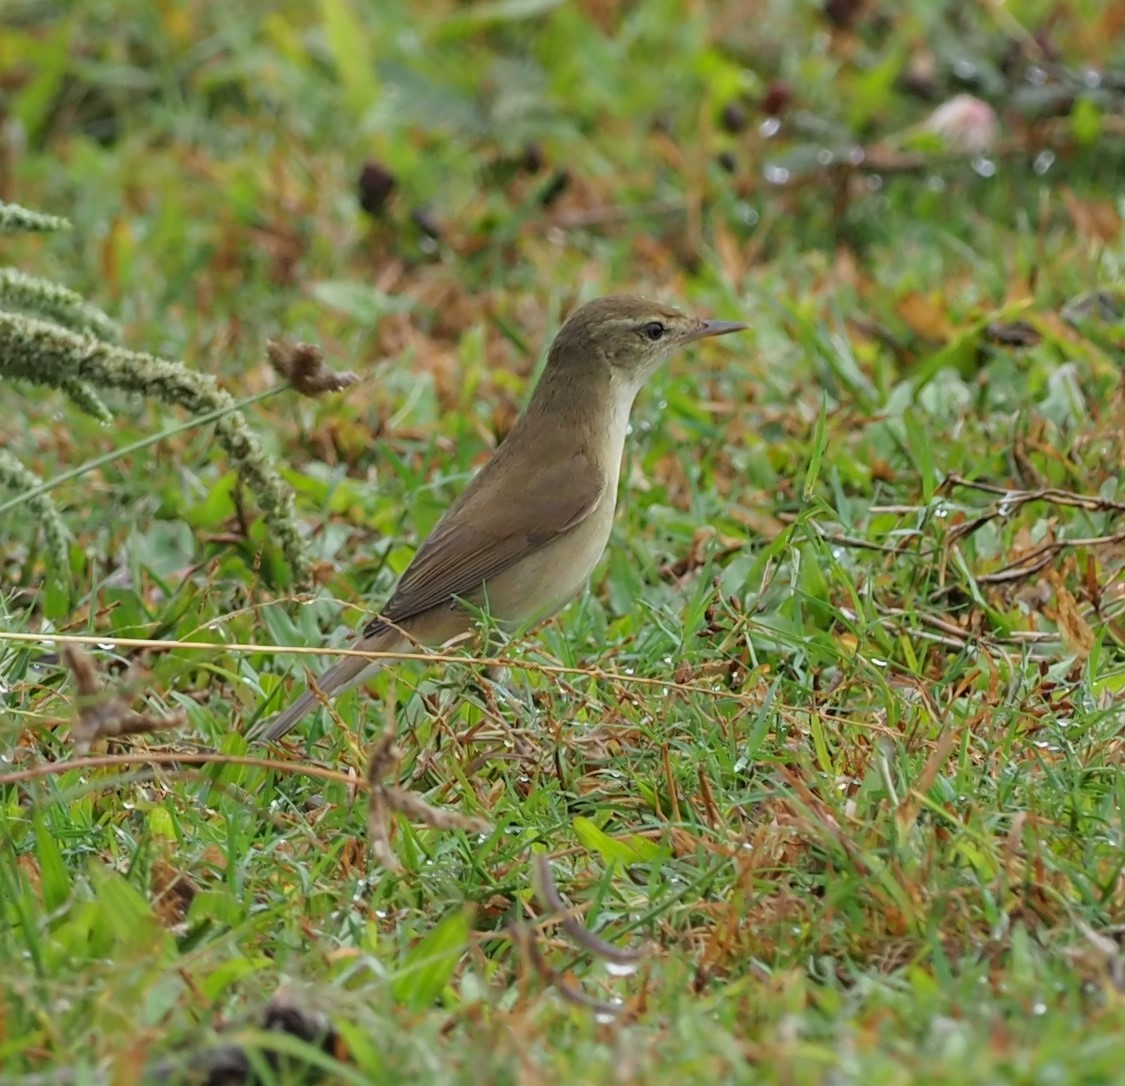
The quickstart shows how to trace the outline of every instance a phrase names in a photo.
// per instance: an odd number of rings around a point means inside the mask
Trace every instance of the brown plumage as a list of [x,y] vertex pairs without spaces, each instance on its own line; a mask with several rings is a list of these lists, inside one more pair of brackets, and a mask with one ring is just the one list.
[[[700,320],[665,305],[630,296],[610,296],[587,303],[565,322],[550,348],[545,368],[524,413],[489,461],[448,509],[416,554],[378,618],[366,627],[354,648],[370,651],[404,651],[414,642],[435,647],[472,630],[473,617],[457,600],[484,608],[502,627],[519,628],[551,615],[582,590],[608,541],[616,504],[618,478],[631,406],[642,385],[671,351],[694,340],[741,330],[744,324]],[[325,671],[316,682],[323,694],[332,697],[375,671],[380,663],[349,655]],[[319,702],[308,690],[283,712],[253,729],[252,739],[279,739]]]

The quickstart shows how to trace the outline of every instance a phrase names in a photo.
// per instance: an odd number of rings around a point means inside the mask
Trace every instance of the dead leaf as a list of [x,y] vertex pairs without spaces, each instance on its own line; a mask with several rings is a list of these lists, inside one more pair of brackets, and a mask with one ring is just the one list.
[[944,306],[936,298],[911,291],[898,300],[896,307],[898,314],[907,324],[915,335],[925,340],[945,342],[953,338],[954,332],[947,318]]
[[1095,640],[1095,633],[1081,613],[1076,600],[1072,593],[1061,583],[1055,583],[1055,612],[1054,619],[1066,648],[1081,659],[1087,658],[1092,650]]
[[1106,244],[1116,241],[1122,230],[1122,220],[1112,202],[1080,198],[1071,190],[1064,186],[1061,191],[1063,201],[1078,233],[1088,244]]

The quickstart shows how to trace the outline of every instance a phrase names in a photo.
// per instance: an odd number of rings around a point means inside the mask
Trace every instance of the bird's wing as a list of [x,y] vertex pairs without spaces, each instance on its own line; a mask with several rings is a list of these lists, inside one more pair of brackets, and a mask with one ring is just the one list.
[[510,475],[483,470],[433,529],[402,577],[381,618],[369,624],[366,635],[388,622],[398,624],[459,597],[466,597],[517,562],[545,546],[586,519],[601,500],[608,480],[590,454],[583,451],[536,471],[533,487],[521,493],[510,493]]

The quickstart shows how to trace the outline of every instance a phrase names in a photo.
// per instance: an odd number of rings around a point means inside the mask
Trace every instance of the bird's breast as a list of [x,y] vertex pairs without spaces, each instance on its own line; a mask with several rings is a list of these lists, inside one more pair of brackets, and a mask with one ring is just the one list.
[[507,625],[520,626],[545,618],[556,612],[584,589],[607,544],[612,528],[616,499],[616,485],[608,487],[597,507],[579,524],[493,579],[487,586],[488,604],[491,613]]
[[522,626],[547,617],[556,612],[584,589],[609,540],[616,507],[619,477],[630,412],[636,388],[624,383],[612,383],[585,405],[582,415],[586,447],[603,474],[604,484],[601,497],[594,509],[578,524],[489,581],[486,587],[489,612],[506,625]]

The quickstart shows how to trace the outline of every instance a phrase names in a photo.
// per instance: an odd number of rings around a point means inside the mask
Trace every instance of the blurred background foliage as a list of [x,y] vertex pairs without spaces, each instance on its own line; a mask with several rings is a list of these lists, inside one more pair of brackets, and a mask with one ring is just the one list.
[[[94,648],[98,668],[158,715],[183,710],[189,734],[233,754],[264,697],[287,694],[308,658],[228,649],[230,643],[339,644],[385,594],[440,511],[511,426],[557,322],[582,299],[629,289],[752,325],[746,337],[675,361],[637,404],[619,528],[590,595],[521,650],[529,661],[578,667],[566,681],[527,676],[533,723],[515,734],[462,667],[386,675],[341,713],[399,725],[408,786],[495,823],[483,839],[396,823],[397,880],[369,861],[355,800],[365,752],[346,729],[309,732],[315,754],[352,777],[298,777],[232,764],[197,774],[69,767],[72,690],[58,659],[26,644],[0,643],[0,737],[14,764],[44,774],[7,784],[0,816],[0,1067],[109,1066],[132,1082],[151,1054],[232,1021],[286,973],[314,990],[343,1032],[341,1074],[497,1082],[569,1081],[1004,1082],[1114,1081],[1119,1074],[1121,874],[1122,543],[1125,4],[1084,0],[825,0],[429,0],[187,0],[7,0],[0,12],[0,198],[71,219],[69,234],[4,237],[4,262],[74,289],[121,323],[124,343],[219,378],[294,489],[318,586],[295,607],[281,556],[207,427],[158,402],[108,393],[109,427],[29,384],[3,380],[3,450],[41,478],[70,530],[68,581],[54,576],[24,497],[0,493],[0,627],[154,638],[160,646]],[[542,975],[514,950],[507,923],[536,914],[526,867],[531,846],[545,846],[587,925],[651,944],[642,975],[624,978],[548,942],[576,979],[608,998],[627,990],[628,1014],[611,1024],[542,994]],[[343,394],[310,401],[278,390],[263,345],[273,336],[310,340],[364,381]]]

